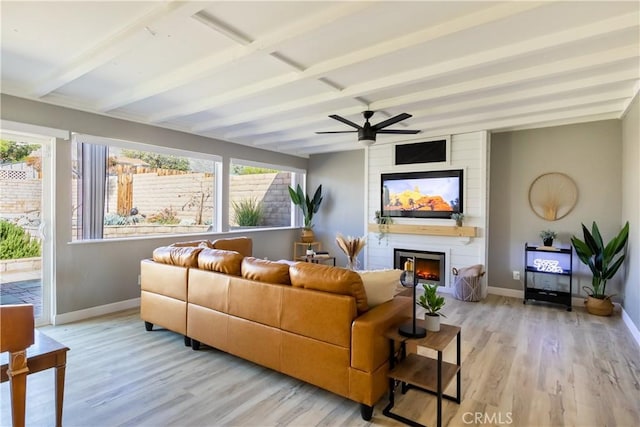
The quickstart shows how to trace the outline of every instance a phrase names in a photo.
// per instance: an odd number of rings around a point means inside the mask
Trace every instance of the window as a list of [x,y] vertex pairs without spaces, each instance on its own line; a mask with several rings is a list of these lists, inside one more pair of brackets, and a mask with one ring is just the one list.
[[215,231],[216,217],[215,173],[220,164],[219,158],[195,153],[84,135],[75,135],[72,148],[73,214],[73,240],[104,239],[167,234],[182,234]]
[[253,227],[289,227],[297,224],[288,189],[289,185],[295,186],[297,182],[304,179],[304,173],[300,171],[288,170],[277,166],[233,159],[230,166],[229,193],[229,217],[230,229]]

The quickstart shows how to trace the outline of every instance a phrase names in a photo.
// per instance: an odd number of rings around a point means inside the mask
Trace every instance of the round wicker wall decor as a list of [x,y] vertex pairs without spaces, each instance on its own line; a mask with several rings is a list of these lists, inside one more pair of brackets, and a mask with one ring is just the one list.
[[555,221],[564,217],[570,213],[574,207],[577,201],[578,193],[577,187],[573,179],[563,173],[554,172],[543,174],[537,177],[530,186],[528,195],[530,207],[537,216],[548,221]]

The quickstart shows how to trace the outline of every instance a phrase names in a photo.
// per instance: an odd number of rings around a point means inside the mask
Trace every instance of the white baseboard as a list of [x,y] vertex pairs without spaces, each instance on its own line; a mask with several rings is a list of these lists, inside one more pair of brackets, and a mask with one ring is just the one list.
[[[522,290],[504,288],[488,286],[488,293],[491,294],[510,297],[516,298],[523,299],[524,295],[524,291]],[[572,306],[584,306],[584,298],[574,296],[572,299]]]
[[521,290],[503,288],[488,286],[488,293],[491,294],[516,298],[522,298],[523,296],[523,291]]
[[132,299],[118,302],[76,311],[53,316],[53,325],[59,325],[74,322],[125,310],[138,307],[140,306],[140,298]]
[[629,316],[624,309],[623,307],[621,310],[622,315],[622,319],[637,343],[640,347],[640,332]]

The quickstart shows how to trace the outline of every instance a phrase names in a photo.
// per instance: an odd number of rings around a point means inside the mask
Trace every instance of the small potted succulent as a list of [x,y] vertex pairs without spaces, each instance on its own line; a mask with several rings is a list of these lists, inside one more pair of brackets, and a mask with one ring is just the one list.
[[556,237],[557,236],[556,232],[555,232],[551,230],[542,230],[539,235],[540,237],[543,241],[543,245],[549,247],[553,246],[553,241]]
[[446,317],[443,313],[439,313],[445,304],[445,298],[437,294],[437,290],[438,286],[434,284],[424,284],[424,293],[418,299],[417,304],[426,309],[425,318],[426,327],[427,331],[438,332],[440,329],[440,316]]
[[451,219],[452,219],[456,222],[456,226],[458,227],[462,227],[465,216],[463,213],[457,212],[451,214]]

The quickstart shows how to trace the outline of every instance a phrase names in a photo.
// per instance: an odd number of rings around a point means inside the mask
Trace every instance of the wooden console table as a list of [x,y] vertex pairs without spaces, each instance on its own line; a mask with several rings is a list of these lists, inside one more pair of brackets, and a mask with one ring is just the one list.
[[[55,368],[56,372],[55,394],[56,410],[56,426],[60,427],[62,423],[63,402],[66,364],[66,354],[69,348],[47,336],[35,328],[34,333],[35,343],[27,349],[27,365],[29,370],[28,374],[39,372],[51,368]],[[8,367],[8,352],[0,354],[0,382],[4,382],[9,380],[7,373]]]
[[[437,427],[442,427],[442,399],[446,398],[459,404],[461,400],[461,327],[441,324],[439,333],[428,331],[426,337],[420,338],[411,338],[400,335],[396,326],[388,330],[385,335],[390,341],[389,403],[383,410],[384,415],[415,427],[424,427],[423,425],[397,414],[390,412],[395,403],[395,388],[400,384],[403,395],[411,387],[437,396]],[[415,344],[419,347],[424,347],[437,351],[437,360],[432,358],[416,354],[406,354],[406,343]],[[455,364],[443,361],[443,352],[455,338],[457,344]],[[447,396],[443,392],[453,379],[457,379],[456,396]],[[400,342],[400,355],[395,352],[395,342]],[[416,321],[419,326],[424,327],[424,320],[420,319]]]

